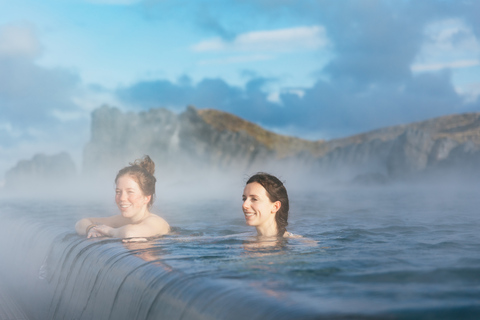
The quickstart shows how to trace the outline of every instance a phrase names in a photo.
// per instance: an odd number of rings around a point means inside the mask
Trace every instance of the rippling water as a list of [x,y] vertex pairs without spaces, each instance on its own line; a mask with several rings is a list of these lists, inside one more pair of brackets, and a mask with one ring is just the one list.
[[[289,231],[304,236],[298,239],[263,241],[256,238],[254,230],[245,225],[241,209],[240,196],[237,203],[228,199],[208,198],[192,201],[158,199],[157,209],[173,227],[173,232],[165,237],[142,243],[117,243],[127,249],[130,254],[167,269],[178,270],[193,278],[226,280],[234,288],[236,283],[286,303],[311,305],[323,315],[350,315],[354,317],[374,317],[400,319],[480,319],[480,197],[477,188],[427,190],[419,188],[399,188],[377,189],[356,188],[327,190],[296,194],[290,190],[291,206]],[[16,201],[2,200],[2,215],[27,217],[46,227],[56,225],[67,233],[73,233],[73,222],[81,217],[107,214],[114,211],[113,207],[104,203],[52,202],[33,201],[20,204]],[[81,240],[93,243],[100,240]]]
[[[163,260],[173,267],[204,275],[240,279],[273,294],[290,294],[295,299],[302,299],[321,306],[325,312],[350,312],[354,313],[396,311],[414,312],[420,310],[431,312],[438,310],[447,312],[475,309],[475,315],[480,316],[480,202],[477,190],[462,191],[448,190],[429,192],[420,189],[406,190],[357,190],[325,191],[313,194],[293,195],[289,231],[303,235],[304,239],[289,239],[278,243],[258,242],[243,226],[243,218],[223,219],[208,230],[201,224],[206,220],[197,217],[197,223],[189,228],[186,220],[176,234],[157,241],[155,246],[166,250],[162,254]],[[212,216],[221,216],[221,212],[211,212]],[[240,210],[231,208],[231,216]]]

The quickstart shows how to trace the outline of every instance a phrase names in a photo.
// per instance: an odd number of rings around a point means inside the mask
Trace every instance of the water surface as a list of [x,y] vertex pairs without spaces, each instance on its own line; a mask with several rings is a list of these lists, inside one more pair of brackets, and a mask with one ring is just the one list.
[[[476,319],[480,316],[480,198],[474,188],[449,188],[445,189],[399,188],[350,188],[318,190],[310,193],[290,191],[291,207],[289,231],[304,238],[266,241],[257,238],[253,229],[245,225],[241,209],[241,200],[210,197],[194,200],[158,199],[155,209],[173,226],[173,232],[161,238],[142,243],[123,243],[117,240],[109,240],[115,247],[113,255],[130,255],[138,257],[146,263],[156,264],[165,270],[176,270],[193,279],[220,280],[232,290],[242,287],[278,300],[283,304],[311,306],[320,315],[333,316],[374,317],[398,319]],[[73,233],[73,223],[81,217],[107,215],[116,211],[112,203],[95,201],[20,201],[4,199],[2,203],[2,215],[17,219],[25,218],[47,230],[53,226],[59,235],[77,238]],[[84,240],[78,237],[79,241],[99,244],[99,239]],[[51,274],[56,265],[48,265]],[[51,264],[58,260],[50,258]]]

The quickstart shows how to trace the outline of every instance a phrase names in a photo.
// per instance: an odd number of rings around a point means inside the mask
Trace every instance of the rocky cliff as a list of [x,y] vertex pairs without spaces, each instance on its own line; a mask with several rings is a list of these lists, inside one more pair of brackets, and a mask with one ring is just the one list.
[[[199,110],[191,106],[179,114],[160,108],[138,113],[131,112],[125,113],[114,107],[103,106],[92,112],[91,138],[84,149],[81,175],[77,175],[75,165],[70,156],[65,153],[51,156],[37,154],[30,160],[22,160],[6,173],[4,190],[32,190],[36,193],[50,189],[68,189],[81,188],[78,178],[96,178],[94,188],[89,182],[87,190],[104,190],[107,182],[110,186],[117,171],[147,153],[154,159],[157,169],[156,176],[168,187],[172,181],[177,181],[183,186],[194,181],[199,185],[212,173],[229,173],[231,177],[241,177],[259,171],[271,172],[303,184],[305,179],[321,183],[335,181],[365,184],[381,184],[402,180],[415,181],[469,179],[477,182],[480,178],[480,112],[445,116],[415,123],[384,128],[344,138],[327,141],[312,141],[276,134],[231,114],[211,109]],[[225,180],[225,175],[219,180],[216,174],[213,178],[216,182]]]
[[16,166],[6,172],[5,179],[6,180],[5,187],[9,190],[23,190],[34,191],[38,193],[44,192],[50,188],[62,187],[74,181],[77,177],[75,165],[69,154],[63,152],[55,155],[36,154],[29,160],[22,160],[18,162]]
[[440,172],[461,172],[468,175],[472,172],[477,172],[480,156],[480,113],[473,113],[447,116],[416,123],[385,128],[345,138],[328,141],[310,141],[276,134],[231,114],[211,109],[198,110],[192,106],[179,115],[165,109],[152,109],[147,112],[123,113],[115,108],[104,106],[92,112],[91,141],[85,146],[83,169],[86,174],[93,175],[115,171],[144,154],[149,154],[163,172],[186,174],[214,168],[221,171],[235,170],[240,172],[283,168],[321,177],[333,177],[346,180],[374,179],[382,181],[415,177],[421,174],[436,174]]
[[389,179],[409,179],[418,177],[423,178],[427,175],[434,176],[448,175],[459,176],[476,176],[480,170],[480,118],[480,113],[470,113],[466,114],[451,115],[432,119],[426,121],[397,126],[389,127],[350,137],[329,141],[327,151],[318,158],[318,167],[324,171],[345,171],[352,176],[375,174],[380,174]]
[[114,170],[115,171],[144,154],[150,155],[164,174],[180,172],[184,174],[213,169],[221,171],[242,170],[292,155],[297,153],[299,148],[316,148],[320,143],[273,134],[251,123],[229,114],[211,110],[199,110],[189,106],[186,111],[178,115],[165,109],[152,109],[147,112],[133,113],[123,113],[115,108],[104,106],[92,112],[91,140],[84,149],[84,158],[83,169],[87,175],[94,176]]

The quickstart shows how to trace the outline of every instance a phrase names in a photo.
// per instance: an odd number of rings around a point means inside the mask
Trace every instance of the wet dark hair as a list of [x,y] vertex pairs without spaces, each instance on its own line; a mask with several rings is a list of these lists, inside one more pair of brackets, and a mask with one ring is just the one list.
[[155,164],[151,158],[147,154],[141,159],[137,159],[132,163],[128,164],[130,165],[124,168],[119,171],[115,179],[116,184],[119,178],[125,175],[130,175],[138,184],[144,195],[147,196],[151,195],[152,196],[148,204],[148,208],[153,204],[155,195],[155,187],[156,179],[154,176],[155,168]]
[[289,203],[287,191],[285,187],[282,182],[276,177],[270,174],[262,172],[259,172],[249,178],[246,184],[256,182],[263,186],[270,201],[273,202],[280,201],[281,205],[280,209],[276,212],[275,219],[277,227],[277,236],[283,236],[286,230],[288,223]]

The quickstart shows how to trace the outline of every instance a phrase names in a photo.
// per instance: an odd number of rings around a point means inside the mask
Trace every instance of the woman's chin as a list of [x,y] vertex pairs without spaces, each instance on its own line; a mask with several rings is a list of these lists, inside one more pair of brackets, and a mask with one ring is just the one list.
[[123,211],[122,209],[121,214],[124,218],[130,218],[134,215],[132,213],[128,211]]

